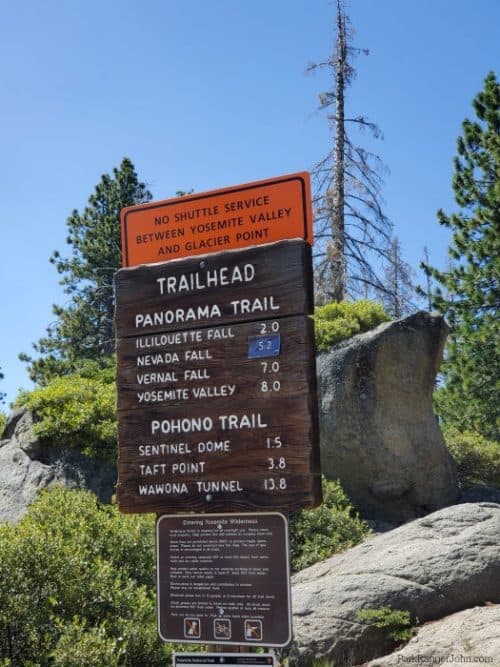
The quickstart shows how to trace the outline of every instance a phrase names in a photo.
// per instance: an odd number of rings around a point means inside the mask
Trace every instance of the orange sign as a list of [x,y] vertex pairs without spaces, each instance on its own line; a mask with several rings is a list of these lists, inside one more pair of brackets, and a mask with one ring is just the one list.
[[312,245],[312,214],[309,173],[302,172],[280,177],[232,187],[124,208],[121,213],[121,230],[123,267],[167,261],[173,259],[263,244],[285,239],[302,238]]

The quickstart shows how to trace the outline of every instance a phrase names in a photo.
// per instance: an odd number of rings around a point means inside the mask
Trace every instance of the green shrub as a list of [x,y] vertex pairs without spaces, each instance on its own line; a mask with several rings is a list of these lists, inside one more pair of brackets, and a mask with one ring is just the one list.
[[[4,413],[0,411],[0,439],[3,435],[7,419],[7,415]],[[0,666],[1,667],[1,663]]]
[[357,617],[361,620],[367,621],[371,625],[385,630],[388,638],[397,643],[407,642],[415,634],[415,629],[412,624],[410,613],[405,610],[398,610],[384,605],[384,607],[361,610],[357,613]]
[[81,667],[94,667],[98,665],[102,667],[118,667],[122,662],[125,648],[121,637],[110,637],[107,633],[105,624],[95,627],[87,628],[85,622],[76,617],[68,626],[61,625],[61,635],[55,649],[51,654],[55,667],[73,667],[77,665]]
[[487,439],[479,434],[470,431],[461,432],[454,428],[449,427],[444,429],[444,437],[449,450],[456,462],[458,470],[459,480],[463,488],[478,484],[500,488],[500,443]]
[[354,510],[348,498],[337,481],[329,481],[323,480],[323,503],[320,507],[310,510],[300,511],[291,515],[289,524],[290,536],[290,548],[292,569],[296,571],[309,566],[334,554],[353,546],[363,540],[370,532],[368,526],[362,521]]
[[[448,429],[463,433],[480,434],[486,439],[500,443],[500,414],[494,389],[490,392],[483,392],[482,398],[470,399],[475,390],[469,375],[471,366],[474,362],[471,356],[463,366],[461,375],[455,371],[452,379],[448,377],[446,362],[444,368],[445,372],[444,379],[446,383],[435,390],[433,395],[434,411],[439,417],[444,429]],[[494,380],[483,382],[487,385],[492,384]]]
[[98,458],[112,463],[116,462],[117,429],[116,424],[116,392],[114,378],[114,370],[110,368],[97,369],[96,365],[89,363],[80,373],[54,379],[47,385],[29,392],[22,392],[16,402],[16,406],[25,406],[33,412],[37,420],[34,427],[35,432],[42,440],[57,446],[79,449],[83,453],[91,457]]
[[0,664],[26,665],[91,666],[98,665],[128,667],[146,665],[153,667],[168,664],[171,647],[160,643],[157,636],[154,585],[155,558],[154,537],[154,520],[152,516],[124,516],[114,507],[101,505],[91,493],[58,488],[43,492],[18,524],[0,526]]
[[314,313],[316,344],[318,350],[324,351],[341,341],[349,338],[356,334],[364,332],[374,328],[383,322],[389,321],[390,317],[384,310],[382,305],[368,300],[361,300],[352,302],[329,303],[316,308]]

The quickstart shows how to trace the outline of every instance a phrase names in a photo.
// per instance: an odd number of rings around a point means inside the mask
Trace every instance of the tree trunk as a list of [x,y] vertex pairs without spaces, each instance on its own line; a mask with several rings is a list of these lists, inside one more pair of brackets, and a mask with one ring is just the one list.
[[335,87],[336,91],[335,114],[334,124],[335,136],[332,191],[330,197],[332,233],[332,239],[328,252],[331,265],[332,290],[331,295],[334,301],[339,302],[344,299],[346,278],[344,214],[345,187],[344,182],[345,157],[344,152],[345,148],[344,135],[344,97],[346,62],[347,58],[345,17],[340,4],[340,0],[337,0],[337,63],[335,75],[336,79]]

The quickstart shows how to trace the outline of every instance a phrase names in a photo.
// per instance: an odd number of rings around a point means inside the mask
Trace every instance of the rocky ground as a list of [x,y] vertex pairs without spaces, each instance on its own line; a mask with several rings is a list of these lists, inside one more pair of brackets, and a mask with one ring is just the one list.
[[[492,503],[477,503],[452,506],[372,538],[353,548],[297,573],[292,580],[294,639],[291,664],[301,667],[309,667],[314,659],[327,658],[337,666],[361,664],[388,653],[395,647],[384,630],[375,628],[358,618],[357,614],[361,609],[387,607],[409,611],[412,618],[422,624],[442,618],[444,638],[448,628],[459,628],[460,618],[454,622],[452,616],[460,612],[466,614],[463,618],[479,618],[480,613],[498,622],[498,607],[490,607],[479,613],[474,608],[500,603],[500,505]],[[490,653],[496,651],[500,658],[500,633],[495,636],[484,630],[475,631],[470,623],[468,645],[480,647],[484,639]],[[423,628],[410,644],[419,650],[430,637],[436,626]],[[451,633],[449,644],[443,644],[443,651],[454,645]]]
[[451,615],[437,621],[427,623],[418,629],[417,633],[406,645],[387,656],[366,662],[365,667],[401,667],[405,665],[429,665],[478,664],[500,667],[500,606],[489,603],[485,606],[472,608]]

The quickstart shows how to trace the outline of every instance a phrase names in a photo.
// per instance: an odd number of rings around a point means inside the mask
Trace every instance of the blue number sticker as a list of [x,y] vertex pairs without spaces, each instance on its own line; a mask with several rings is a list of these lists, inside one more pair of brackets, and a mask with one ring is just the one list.
[[252,336],[248,338],[248,358],[251,359],[267,357],[274,357],[280,355],[281,338],[280,334],[271,334],[269,335],[264,335]]

